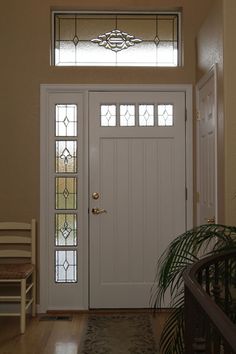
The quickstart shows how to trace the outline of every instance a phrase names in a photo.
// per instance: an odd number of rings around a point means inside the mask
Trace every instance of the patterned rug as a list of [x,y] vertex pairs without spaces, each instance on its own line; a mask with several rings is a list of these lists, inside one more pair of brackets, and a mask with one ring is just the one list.
[[87,326],[82,342],[79,354],[158,354],[153,332],[151,321],[151,315],[147,314],[125,314],[101,315],[89,315]]

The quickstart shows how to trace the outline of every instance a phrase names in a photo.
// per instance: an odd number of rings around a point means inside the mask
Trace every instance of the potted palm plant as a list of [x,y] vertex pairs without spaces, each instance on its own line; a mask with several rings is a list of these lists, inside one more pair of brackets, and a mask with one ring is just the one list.
[[226,250],[236,248],[236,227],[212,224],[207,224],[192,229],[179,236],[169,245],[160,258],[157,265],[157,270],[155,282],[152,289],[151,298],[151,305],[155,310],[163,306],[164,297],[167,291],[170,291],[171,300],[170,305],[171,309],[170,314],[165,324],[161,335],[160,344],[160,349],[163,354],[184,354],[184,292],[183,279],[182,275],[186,268],[204,256],[213,255]]

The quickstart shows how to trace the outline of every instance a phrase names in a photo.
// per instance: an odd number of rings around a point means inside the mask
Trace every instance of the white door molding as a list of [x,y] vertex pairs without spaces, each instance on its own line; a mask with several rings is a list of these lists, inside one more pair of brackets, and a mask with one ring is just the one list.
[[217,91],[218,93],[217,82],[217,62],[211,68],[198,82],[196,85],[196,108],[197,112],[196,116],[197,120],[196,128],[196,152],[197,156],[196,160],[196,164],[197,196],[197,222],[198,226],[201,223],[200,218],[200,202],[199,198],[201,198],[199,192],[201,187],[200,186],[200,143],[200,94],[201,89],[212,79],[214,87],[213,92],[214,96],[213,117],[215,124],[215,135],[214,139],[215,144],[214,159],[214,179],[215,183],[214,187],[215,199],[215,222],[218,223],[218,162],[218,123],[217,119],[218,115],[218,102],[217,97],[218,99]]
[[[83,178],[85,191],[84,195],[88,194],[88,101],[88,96],[89,92],[117,91],[150,92],[154,91],[175,92],[185,92],[186,116],[186,185],[187,189],[186,214],[186,228],[189,229],[193,226],[193,144],[192,129],[193,125],[192,120],[192,85],[52,85],[42,84],[40,87],[40,266],[39,270],[40,274],[40,299],[39,312],[42,313],[46,312],[48,308],[48,256],[48,222],[49,208],[47,196],[49,192],[48,187],[48,183],[49,163],[47,155],[49,147],[48,142],[49,99],[51,94],[62,93],[68,94],[73,93],[77,93],[83,96],[83,109],[84,127],[83,131],[84,137],[84,155]],[[88,279],[88,245],[89,241],[88,234],[88,224],[84,229],[84,244],[83,248],[84,256],[84,268],[82,276],[85,285],[83,295],[83,309],[88,308]],[[85,210],[88,210],[88,198],[85,196],[83,201]]]

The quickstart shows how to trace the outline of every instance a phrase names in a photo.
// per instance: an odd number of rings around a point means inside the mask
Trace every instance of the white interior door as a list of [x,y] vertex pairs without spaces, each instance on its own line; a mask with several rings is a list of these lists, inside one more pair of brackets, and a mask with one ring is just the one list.
[[211,71],[207,76],[202,79],[197,88],[198,108],[198,137],[197,141],[198,145],[198,169],[197,173],[198,179],[198,224],[215,223],[217,216],[216,205],[217,207],[217,197],[216,180],[217,176],[216,169],[217,158],[216,149],[216,113],[215,80],[215,72]]
[[90,308],[144,308],[149,306],[150,291],[154,278],[157,260],[167,246],[176,236],[185,231],[186,227],[186,175],[185,126],[185,92],[94,92],[89,94],[89,118],[90,132],[89,136],[90,158]]

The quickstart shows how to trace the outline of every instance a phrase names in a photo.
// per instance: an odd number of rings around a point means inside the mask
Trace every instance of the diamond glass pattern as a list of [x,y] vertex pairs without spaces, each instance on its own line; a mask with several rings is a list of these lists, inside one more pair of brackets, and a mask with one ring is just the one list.
[[56,189],[56,209],[60,210],[61,209],[67,210],[72,209],[76,209],[77,201],[77,181],[75,177],[71,178],[67,177],[58,177],[55,179]]
[[158,105],[158,126],[173,126],[174,123],[173,118],[173,105],[171,104],[161,104],[163,105]]
[[162,13],[138,14],[133,13],[127,14],[118,13],[110,14],[106,13],[100,14],[89,14],[77,12],[71,13],[54,12],[54,64],[61,66],[165,66],[175,66],[179,65],[178,61],[179,53],[179,40],[178,36],[179,30],[179,13],[173,13],[166,14]]
[[77,244],[77,215],[75,214],[55,214],[55,245],[58,246],[76,246]]
[[105,127],[106,126],[116,126],[116,105],[101,105],[101,115],[100,119],[101,123],[101,126]]
[[56,107],[56,136],[60,136],[64,137],[75,136],[77,135],[77,106],[74,104],[62,105],[64,104],[57,104]]
[[139,126],[154,126],[154,105],[146,104],[142,104],[144,105],[139,105]]
[[77,251],[75,250],[56,250],[55,253],[55,282],[58,283],[73,283],[77,282]]
[[120,126],[135,126],[135,105],[120,105]]
[[76,173],[77,171],[77,142],[68,140],[64,141],[60,140],[62,141],[56,141],[56,161],[55,159],[56,165],[56,173]]

